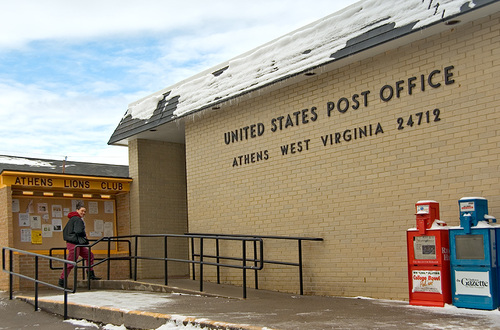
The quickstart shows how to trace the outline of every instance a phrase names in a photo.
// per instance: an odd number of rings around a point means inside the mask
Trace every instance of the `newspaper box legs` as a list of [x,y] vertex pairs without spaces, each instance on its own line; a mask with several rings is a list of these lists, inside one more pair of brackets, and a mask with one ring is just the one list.
[[447,303],[451,303],[450,267],[449,244],[448,228],[445,223],[439,220],[439,204],[434,201],[420,201],[416,203],[416,216],[417,228],[409,229],[407,234],[408,271],[409,293],[409,301],[411,305],[433,306],[442,307]]
[[496,219],[488,215],[488,207],[486,199],[478,197],[466,197],[459,200],[460,216],[460,227],[454,227],[449,229],[451,253],[451,276],[453,299],[453,305],[460,307],[490,310],[496,309],[499,305],[499,284],[497,246],[500,232],[500,227],[495,223]]

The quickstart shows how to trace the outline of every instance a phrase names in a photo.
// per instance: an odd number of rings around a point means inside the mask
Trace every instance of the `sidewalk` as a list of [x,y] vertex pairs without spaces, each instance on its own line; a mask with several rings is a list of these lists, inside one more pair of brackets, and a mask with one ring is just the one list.
[[[442,308],[411,306],[406,302],[360,298],[348,298],[293,295],[262,290],[247,289],[247,299],[241,299],[242,289],[234,286],[205,283],[203,295],[196,291],[200,283],[184,280],[170,280],[168,288],[153,280],[140,282],[116,281],[95,281],[92,291],[81,289],[76,293],[68,295],[68,309],[69,317],[119,325],[124,324],[127,328],[156,329],[170,320],[178,323],[193,324],[211,329],[286,329],[405,329],[500,329],[500,311],[486,311],[458,308],[451,306]],[[54,290],[44,290],[39,296],[39,308],[62,315],[63,307],[63,294]],[[32,302],[34,294],[27,292],[14,294],[21,300]]]

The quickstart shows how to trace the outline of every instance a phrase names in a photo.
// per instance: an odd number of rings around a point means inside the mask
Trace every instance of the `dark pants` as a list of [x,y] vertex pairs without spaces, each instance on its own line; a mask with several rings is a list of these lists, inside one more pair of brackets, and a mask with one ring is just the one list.
[[[75,253],[75,248],[76,244],[66,242],[68,253],[67,260],[70,261],[74,261],[78,260],[79,256],[80,256],[86,260],[88,260],[89,254],[89,249],[86,247],[80,247],[76,248],[76,256]],[[67,268],[67,273],[66,275],[69,275],[74,266],[68,263]],[[94,262],[94,257],[93,253],[90,252],[90,264],[92,265]],[[63,279],[65,278],[64,270],[62,271],[60,278]],[[91,271],[94,268],[90,268]]]

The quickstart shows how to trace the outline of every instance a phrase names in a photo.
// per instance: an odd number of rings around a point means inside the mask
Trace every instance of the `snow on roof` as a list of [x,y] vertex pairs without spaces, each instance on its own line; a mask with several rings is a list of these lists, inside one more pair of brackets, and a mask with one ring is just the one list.
[[413,24],[413,30],[438,22],[461,12],[462,6],[475,7],[474,1],[464,0],[391,0],[365,0],[357,3],[235,58],[214,69],[205,71],[195,76],[133,103],[129,107],[124,118],[130,115],[132,119],[147,120],[153,115],[158,103],[167,91],[171,97],[180,96],[173,117],[180,117],[205,108],[222,100],[228,100],[241,94],[246,91],[255,89],[302,72],[307,68],[312,68],[334,61],[332,54],[346,47],[348,41],[378,27],[390,24],[395,28]]
[[0,155],[0,175],[4,171],[15,171],[43,173],[53,173],[60,174],[64,173],[70,175],[87,175],[109,177],[118,177],[129,178],[128,166],[122,165],[105,164],[69,161],[43,159],[29,158],[5,155]]
[[4,156],[0,155],[0,164],[22,165],[25,165],[33,167],[47,167],[53,169],[57,167],[58,166],[48,161],[45,161],[37,159],[29,159],[21,157],[8,156]]

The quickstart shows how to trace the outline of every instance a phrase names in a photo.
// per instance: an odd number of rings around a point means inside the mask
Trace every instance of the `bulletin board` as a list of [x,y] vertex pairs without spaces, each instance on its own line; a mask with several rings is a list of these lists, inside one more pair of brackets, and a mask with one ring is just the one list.
[[[52,248],[66,248],[66,243],[63,238],[63,229],[69,220],[67,216],[69,212],[75,211],[77,202],[82,202],[87,210],[86,214],[84,218],[87,237],[90,240],[97,240],[103,237],[116,236],[116,209],[115,200],[111,199],[77,199],[29,196],[13,196],[12,201],[12,212],[14,244],[16,248],[24,250],[49,250]],[[94,250],[107,250],[107,242],[91,248]],[[112,243],[111,248],[116,251],[116,244]]]

